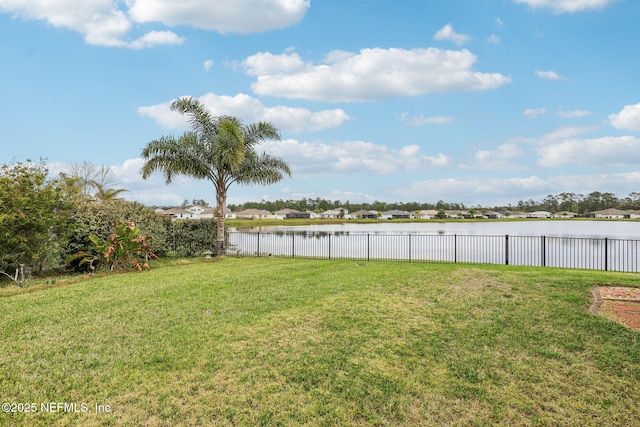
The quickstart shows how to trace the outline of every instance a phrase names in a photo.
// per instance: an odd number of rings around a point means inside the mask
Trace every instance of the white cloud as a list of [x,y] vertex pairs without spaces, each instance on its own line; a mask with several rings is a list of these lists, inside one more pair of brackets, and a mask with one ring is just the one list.
[[501,39],[497,35],[493,34],[492,35],[488,37],[486,41],[491,44],[497,45],[501,43]]
[[622,129],[636,131],[640,131],[640,103],[626,106],[618,113],[609,115],[610,124],[614,127],[618,129]]
[[574,138],[579,135],[582,135],[596,130],[598,126],[593,125],[589,126],[574,126],[562,127],[554,130],[542,136],[542,141],[544,142],[555,141]]
[[524,116],[529,119],[535,119],[542,116],[546,115],[546,109],[542,108],[539,108],[535,109],[526,109],[523,113]]
[[131,29],[132,25],[125,12],[119,9],[112,0],[96,0],[92,1],[78,0],[64,0],[43,2],[38,0],[0,0],[0,11],[12,13],[16,16],[25,19],[42,20],[55,27],[70,29],[83,34],[87,43],[91,44],[109,46],[122,46],[126,44],[121,38]]
[[498,29],[502,29],[504,23],[501,17],[496,17],[495,24],[496,22],[496,26]]
[[466,35],[455,32],[450,24],[448,24],[441,29],[435,33],[434,38],[436,40],[448,40],[453,42],[457,45],[461,45],[468,41],[469,37]]
[[302,20],[310,6],[310,0],[235,0],[231,2],[227,0],[192,0],[186,1],[164,0],[130,0],[131,6],[128,13],[134,21],[139,23],[160,22],[169,26],[189,25],[198,28],[226,33],[253,33],[291,26]]
[[[323,110],[315,112],[302,108],[297,108],[282,106],[269,107],[265,106],[257,99],[245,94],[238,94],[234,96],[217,95],[213,93],[208,93],[198,98],[214,116],[221,115],[232,115],[240,118],[246,123],[261,121],[269,121],[282,131],[300,132],[305,131],[315,131],[327,128],[336,128],[351,119],[344,110],[340,109]],[[189,128],[186,117],[170,110],[171,101],[163,103],[149,106],[139,107],[138,112],[141,116],[150,117],[166,128],[183,129]]]
[[246,70],[249,75],[257,76],[267,74],[292,73],[304,70],[307,66],[297,53],[294,52],[289,54],[285,53],[279,55],[275,55],[267,52],[263,52],[249,57],[242,62],[242,65]]
[[538,162],[541,167],[553,167],[572,166],[605,168],[606,167],[636,167],[640,162],[640,139],[629,136],[606,137],[591,139],[568,139],[553,143],[541,144],[537,149],[540,156]]
[[544,8],[552,10],[555,13],[570,13],[591,10],[601,9],[618,0],[513,0],[517,3],[526,4],[533,8]]
[[205,70],[205,71],[209,71],[213,66],[214,65],[214,61],[212,60],[206,60],[205,62],[204,60],[203,66]]
[[301,20],[310,6],[309,0],[235,0],[231,8],[227,0],[196,0],[184,1],[162,0],[62,0],[49,1],[33,0],[0,0],[0,12],[7,12],[24,19],[41,20],[55,27],[65,28],[83,34],[86,44],[114,47],[140,49],[162,44],[181,44],[184,39],[170,31],[152,31],[138,38],[132,39],[127,36],[137,23],[159,23],[172,26],[179,25],[188,25],[213,31],[245,33],[264,31],[293,25]]
[[127,44],[127,46],[133,49],[141,49],[151,47],[158,45],[167,45],[171,44],[178,45],[184,43],[184,38],[179,37],[172,32],[168,31],[151,31],[143,36]]
[[575,110],[571,111],[559,111],[555,114],[559,117],[564,118],[574,118],[585,117],[593,115],[594,114],[590,111],[586,110]]
[[535,72],[534,72],[539,78],[547,80],[563,80],[564,78],[560,76],[560,75],[553,71],[547,71],[535,70]]
[[401,118],[403,122],[410,126],[421,126],[429,124],[434,125],[438,125],[450,123],[454,121],[456,117],[450,116],[428,116],[420,115],[409,117],[407,113],[402,113]]
[[257,76],[257,80],[251,87],[257,94],[289,98],[318,100],[331,102],[356,101],[459,91],[486,90],[494,89],[511,82],[511,78],[498,73],[484,73],[473,71],[472,67],[478,58],[467,50],[453,51],[434,48],[408,50],[396,48],[385,49],[372,48],[362,50],[358,53],[349,53],[341,51],[334,55],[328,54],[331,60],[324,64],[316,65],[300,62],[297,54],[293,53],[278,55],[260,53],[246,59],[243,63],[249,74]]
[[302,142],[292,139],[288,139],[280,142],[267,142],[261,146],[265,151],[283,158],[289,163],[295,176],[314,175],[348,174],[361,173],[379,175],[386,175],[399,171],[410,171],[436,167],[444,167],[449,165],[449,158],[441,153],[435,156],[428,156],[420,153],[421,149],[418,145],[408,145],[398,150],[385,146],[363,141],[347,141],[328,143],[320,141]]
[[501,170],[501,171],[518,169],[522,171],[522,165],[516,164],[515,160],[523,156],[525,152],[515,144],[508,143],[500,145],[496,150],[480,150],[475,153],[472,161],[460,163],[460,169],[477,170],[487,170],[492,171]]

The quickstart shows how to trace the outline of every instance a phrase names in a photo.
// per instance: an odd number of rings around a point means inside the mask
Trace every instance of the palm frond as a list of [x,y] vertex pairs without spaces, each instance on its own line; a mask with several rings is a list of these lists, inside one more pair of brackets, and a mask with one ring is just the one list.
[[220,167],[232,173],[236,170],[243,164],[245,157],[245,139],[242,125],[239,119],[232,117],[221,117],[218,122],[217,126],[218,132],[216,144],[212,148],[212,152],[219,161]]
[[250,155],[246,156],[242,169],[236,175],[234,181],[239,184],[270,185],[279,182],[286,176],[291,176],[291,171],[289,165],[281,158],[265,153],[259,155],[254,152]]
[[248,147],[252,147],[266,140],[274,140],[279,141],[281,140],[281,136],[276,127],[270,123],[264,122],[259,122],[250,124],[244,127],[245,137],[245,143]]
[[202,146],[198,141],[198,136],[192,132],[187,132],[177,139],[172,136],[164,136],[157,140],[149,142],[145,148],[141,151],[141,156],[145,161],[142,171],[142,178],[146,179],[155,172],[159,171],[162,172],[167,184],[172,182],[175,175],[182,175],[191,176],[198,179],[211,178],[211,170],[203,159],[204,158]]
[[216,120],[214,116],[212,116],[202,103],[192,97],[187,97],[174,100],[170,107],[172,111],[176,111],[188,117],[188,120],[194,132],[203,135],[215,134],[216,132],[215,124]]

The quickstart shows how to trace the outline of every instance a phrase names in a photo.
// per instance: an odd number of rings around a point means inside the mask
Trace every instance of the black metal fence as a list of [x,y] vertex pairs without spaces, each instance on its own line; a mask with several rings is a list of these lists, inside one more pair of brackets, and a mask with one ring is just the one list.
[[243,256],[266,256],[364,260],[368,261],[381,260],[442,263],[472,263],[535,266],[629,272],[639,272],[640,240],[600,238],[492,235],[445,235],[332,233],[316,232],[281,233],[229,232],[228,254]]

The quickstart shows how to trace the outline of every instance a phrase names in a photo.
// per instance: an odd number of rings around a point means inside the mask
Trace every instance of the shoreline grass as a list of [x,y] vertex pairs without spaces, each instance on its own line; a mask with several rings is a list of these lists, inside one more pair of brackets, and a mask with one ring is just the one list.
[[[501,266],[424,264],[232,257],[223,260],[175,265],[162,264],[148,272],[101,276],[73,283],[0,298],[3,323],[0,350],[0,387],[3,402],[32,403],[53,402],[86,403],[89,412],[0,413],[0,425],[332,425],[535,425],[628,426],[640,418],[640,344],[634,331],[588,312],[592,287],[607,284],[640,287],[640,277],[636,274]],[[96,413],[96,405],[109,405],[110,412]]]

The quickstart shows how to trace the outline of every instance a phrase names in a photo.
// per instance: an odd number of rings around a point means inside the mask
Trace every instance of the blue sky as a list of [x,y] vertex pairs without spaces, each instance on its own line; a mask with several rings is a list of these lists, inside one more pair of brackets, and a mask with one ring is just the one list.
[[323,0],[72,0],[0,0],[0,71],[2,163],[44,158],[54,172],[72,162],[111,166],[126,198],[151,205],[179,205],[185,198],[215,202],[212,184],[184,178],[166,186],[160,175],[142,181],[140,151],[151,140],[188,129],[184,118],[169,111],[170,101],[186,95],[201,99],[213,113],[236,115],[246,122],[270,121],[282,131],[282,141],[265,143],[261,149],[283,158],[292,166],[292,177],[270,187],[231,187],[228,202],[312,198],[357,202],[372,201],[462,202],[468,206],[504,205],[564,192],[612,192],[621,198],[640,190],[640,25],[640,1],[634,0]]

